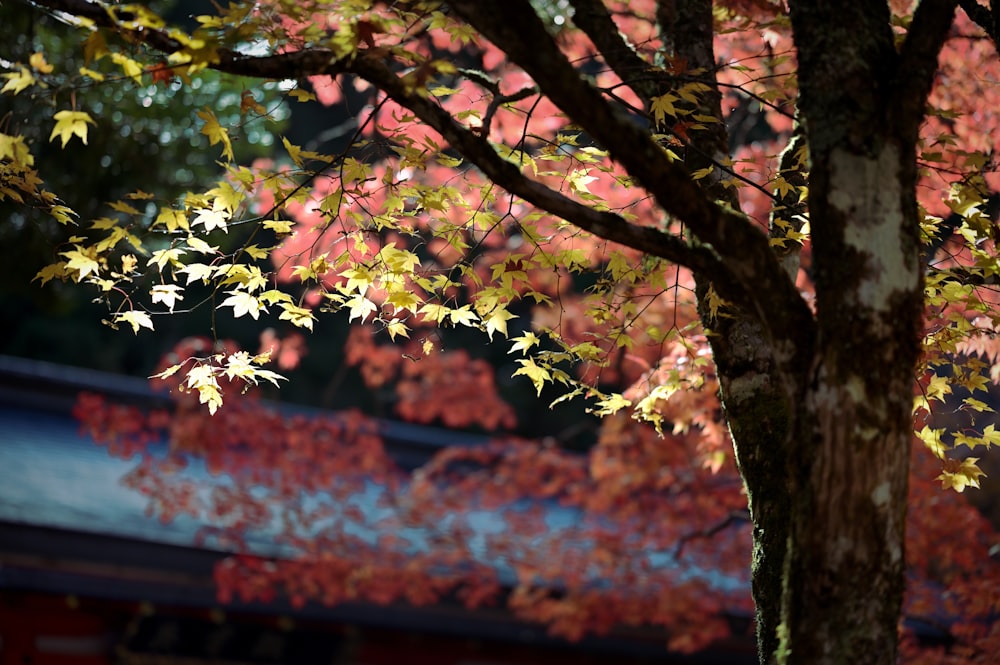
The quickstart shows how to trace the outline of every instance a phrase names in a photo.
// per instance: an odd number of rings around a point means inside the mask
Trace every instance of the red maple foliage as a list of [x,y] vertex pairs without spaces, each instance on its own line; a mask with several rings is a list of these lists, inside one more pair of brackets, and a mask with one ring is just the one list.
[[[244,172],[261,211],[282,210],[296,230],[271,255],[278,281],[306,286],[297,302],[318,310],[326,298],[336,299],[363,323],[373,311],[412,311],[408,341],[379,340],[374,333],[406,337],[389,322],[353,329],[343,353],[369,390],[393,387],[397,416],[408,421],[500,431],[490,443],[442,449],[414,473],[403,470],[390,458],[380,423],[356,411],[321,417],[287,415],[234,388],[213,418],[175,381],[175,411],[146,413],[86,396],[77,411],[86,431],[116,454],[140,458],[127,482],[151,498],[151,511],[166,520],[185,512],[213,525],[202,537],[239,552],[216,571],[222,598],[269,599],[282,592],[295,602],[404,601],[419,605],[454,596],[471,607],[502,601],[519,617],[543,622],[570,639],[624,625],[652,624],[666,628],[670,649],[694,651],[729,633],[731,615],[750,617],[749,570],[751,539],[747,504],[722,417],[703,321],[725,315],[723,301],[704,294],[698,311],[690,272],[566,227],[565,220],[503,194],[477,169],[460,170],[442,129],[414,121],[415,89],[435,97],[460,138],[492,140],[515,171],[531,172],[534,183],[648,227],[685,231],[601,149],[580,144],[556,102],[534,90],[533,78],[485,38],[469,46],[447,17],[418,34],[382,29],[390,10],[379,6],[341,25],[318,8],[263,2],[252,11],[275,17],[269,38],[278,53],[291,53],[329,27],[362,65],[406,56],[407,70],[386,80],[403,90],[391,95],[357,78],[309,77],[319,102],[353,112],[357,153],[329,161],[303,184],[291,181],[287,164]],[[908,594],[904,625],[908,663],[986,661],[1000,651],[1000,573],[994,528],[961,498],[935,486],[933,460],[922,442],[913,452],[907,550]],[[793,134],[796,60],[784,3],[762,0],[722,1],[715,45],[723,113],[734,145],[732,162],[715,164],[739,194],[731,201],[765,230],[776,203],[805,195],[785,179],[778,154]],[[498,305],[505,316],[483,324],[487,334],[504,333],[515,302],[526,330],[550,332],[573,362],[565,386],[613,386],[636,405],[657,396],[646,417],[666,433],[607,407],[596,444],[584,454],[503,434],[515,425],[514,411],[499,395],[491,365],[463,350],[443,350],[427,335],[445,316],[440,305],[418,320],[415,303],[447,302],[452,324],[479,302],[483,321]],[[967,15],[960,13],[940,57],[930,119],[920,128],[919,204],[932,215],[969,214],[967,191],[1000,188],[992,160],[1000,85],[968,75],[968,61],[997,56]],[[927,359],[913,391],[935,392],[936,371],[960,354],[957,386],[983,382],[1000,349],[988,334],[960,344],[947,335],[956,322],[989,332],[979,315],[999,303],[988,289],[974,301],[933,293],[927,299]],[[673,106],[699,99],[694,88],[653,96],[648,110],[611,67],[598,68],[591,77],[601,95],[667,133],[656,146],[683,161],[704,120]],[[701,75],[685,58],[671,58],[656,29],[656,2],[607,2],[616,25],[646,58],[680,80]],[[980,245],[945,237],[929,261],[942,270],[976,263]],[[558,46],[584,68],[598,50],[581,29],[558,34]],[[797,229],[773,244],[803,242],[796,286],[808,295],[812,288],[809,238]],[[178,350],[169,367],[191,356],[232,355],[232,349],[201,341]],[[263,342],[289,367],[302,355],[288,338]],[[596,289],[584,279],[632,271],[642,278]],[[374,257],[391,268],[378,284],[355,275]],[[896,0],[894,30],[903,36],[912,2]],[[470,66],[464,78],[432,89],[437,75],[457,71],[455,62]],[[290,161],[325,159],[288,144]],[[212,473],[209,482],[182,473],[195,463]],[[368,98],[362,106],[346,104],[345,85]],[[941,631],[945,644],[925,650],[927,632]],[[520,372],[542,387],[526,359]],[[212,126],[206,136],[221,143],[226,133]],[[357,306],[342,303],[358,287]]]

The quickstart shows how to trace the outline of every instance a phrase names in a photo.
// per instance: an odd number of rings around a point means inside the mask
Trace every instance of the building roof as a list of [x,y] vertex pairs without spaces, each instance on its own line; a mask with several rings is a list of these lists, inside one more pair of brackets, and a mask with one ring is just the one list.
[[[119,401],[149,404],[165,398],[152,391],[145,380],[0,356],[0,587],[17,588],[205,606],[216,604],[211,569],[226,553],[197,545],[196,535],[203,524],[187,515],[166,523],[148,516],[145,498],[119,482],[135,463],[114,457],[80,432],[69,411],[80,391],[100,391]],[[279,605],[280,611],[305,613],[341,620],[522,641],[553,642],[542,627],[517,622],[500,610],[466,610],[446,603],[433,608],[379,607],[357,603],[322,609],[308,604],[302,611]],[[443,446],[483,442],[482,437],[388,421],[378,421],[388,452],[405,467],[416,467]],[[654,631],[628,637],[590,638],[580,644],[613,650],[641,651],[655,657],[664,654],[662,634]],[[253,545],[263,553],[274,553],[265,533]],[[185,472],[209,480],[205,470],[196,466]],[[276,611],[273,605],[259,610]]]

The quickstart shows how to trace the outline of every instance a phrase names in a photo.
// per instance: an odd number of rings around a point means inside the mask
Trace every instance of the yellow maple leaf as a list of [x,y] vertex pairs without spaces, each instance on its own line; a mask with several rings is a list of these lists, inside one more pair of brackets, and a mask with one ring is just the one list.
[[43,53],[39,52],[34,52],[29,58],[29,65],[38,72],[45,74],[50,74],[53,70],[53,66],[47,62]]
[[551,374],[548,369],[542,367],[536,364],[533,359],[519,359],[515,361],[523,366],[512,374],[512,376],[525,375],[532,381],[539,397],[546,381],[552,381]]
[[980,488],[979,478],[986,475],[977,465],[978,458],[968,458],[964,460],[945,460],[942,472],[936,479],[941,481],[943,490],[950,488],[960,493],[968,486]]
[[279,316],[279,320],[288,320],[295,326],[306,328],[311,331],[313,328],[313,322],[315,318],[310,310],[295,305],[290,303],[282,303],[281,306],[284,311]]
[[66,263],[66,271],[74,275],[77,282],[83,280],[87,275],[92,273],[96,275],[99,273],[100,265],[96,258],[96,253],[91,249],[76,245],[76,249],[60,253],[60,255],[68,259]]
[[200,224],[204,226],[206,233],[218,228],[228,233],[227,222],[229,215],[226,211],[220,210],[196,209],[194,212],[196,213],[191,225],[196,225]]
[[56,122],[49,139],[51,143],[58,135],[62,140],[62,147],[64,147],[73,135],[78,136],[84,144],[87,144],[87,136],[88,132],[87,123],[96,124],[94,120],[85,112],[64,110],[57,113],[53,116]]
[[494,332],[500,332],[505,338],[508,334],[507,321],[518,317],[502,307],[498,307],[485,319],[485,328],[491,341]]
[[2,77],[8,79],[7,83],[0,89],[0,93],[11,91],[15,95],[33,84],[36,81],[28,68],[22,67],[19,72],[4,73]]
[[226,291],[230,296],[219,305],[219,308],[228,306],[233,307],[233,317],[238,318],[244,315],[248,314],[255,320],[257,320],[261,311],[267,312],[266,307],[255,297],[251,294],[245,291],[235,290]]
[[118,313],[114,320],[115,324],[124,322],[128,323],[132,326],[134,333],[138,333],[140,327],[144,327],[153,330],[154,328],[152,321],[149,315],[145,312],[134,310]]
[[167,208],[163,208],[159,213],[153,225],[165,225],[167,229],[171,233],[179,229],[184,230],[189,230],[188,222],[184,211]]
[[151,290],[151,300],[154,304],[158,302],[162,303],[167,306],[170,312],[173,312],[177,302],[183,299],[183,290],[180,286],[173,284],[161,284],[159,285],[154,285]]
[[223,156],[231,161],[234,157],[232,147],[227,129],[220,125],[215,115],[210,109],[206,108],[205,110],[197,112],[197,116],[202,119],[205,123],[200,132],[209,138],[211,146],[219,143],[223,143]]

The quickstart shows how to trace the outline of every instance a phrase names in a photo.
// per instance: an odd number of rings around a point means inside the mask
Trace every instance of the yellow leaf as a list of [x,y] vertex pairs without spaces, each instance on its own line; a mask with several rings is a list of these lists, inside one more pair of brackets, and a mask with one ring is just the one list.
[[40,279],[43,286],[49,281],[55,278],[61,279],[67,275],[65,262],[60,262],[48,265],[41,269],[32,279],[33,280]]
[[184,230],[189,230],[188,222],[184,211],[164,208],[159,213],[153,225],[166,225],[168,232],[173,232],[179,229]]
[[360,294],[357,294],[344,304],[350,308],[349,318],[349,322],[353,321],[356,317],[363,323],[369,315],[377,311],[377,305]]
[[313,93],[300,88],[296,88],[287,92],[288,96],[292,97],[299,102],[315,101],[317,97]]
[[191,223],[192,226],[200,224],[204,226],[206,232],[210,232],[214,229],[218,228],[228,233],[227,221],[230,215],[224,210],[195,209],[195,219]]
[[160,302],[166,305],[171,313],[173,311],[177,302],[183,300],[182,287],[174,284],[168,284],[164,285],[156,285],[151,288],[151,299],[153,304]]
[[454,325],[474,326],[479,319],[478,315],[473,311],[471,310],[470,305],[464,305],[456,309],[452,309],[449,313],[449,317]]
[[548,370],[537,365],[534,360],[530,359],[518,359],[517,362],[523,366],[514,372],[512,376],[525,375],[531,380],[535,387],[538,395],[540,395],[546,381],[551,381],[551,376]]
[[112,53],[111,56],[113,62],[121,67],[125,75],[130,78],[136,83],[141,85],[142,81],[141,78],[143,71],[142,66],[134,60],[120,53]]
[[540,344],[540,340],[533,332],[528,332],[522,336],[513,338],[513,344],[508,354],[520,351],[522,354],[534,346]]
[[200,238],[193,236],[189,236],[186,241],[188,247],[195,251],[204,254],[210,254],[215,253],[219,250],[218,246],[212,246]]
[[279,320],[287,320],[297,327],[302,327],[312,331],[315,318],[310,310],[288,303],[281,303],[283,311],[279,316]]
[[223,148],[223,156],[231,161],[234,157],[230,140],[228,130],[220,125],[215,115],[210,109],[207,108],[203,111],[197,112],[197,116],[202,119],[205,123],[200,132],[209,138],[211,146],[222,142]]
[[216,268],[210,265],[196,263],[186,265],[186,266],[177,272],[187,273],[187,284],[191,284],[194,280],[201,280],[206,285],[216,271]]
[[243,247],[243,251],[252,258],[258,260],[267,258],[270,254],[269,250],[261,248],[255,244]]
[[387,325],[386,328],[392,341],[395,341],[397,336],[401,336],[407,338],[409,337],[409,331],[405,323],[394,317]]
[[22,67],[18,73],[5,73],[2,77],[8,79],[7,83],[0,89],[0,93],[11,91],[16,95],[34,83],[35,79],[28,68]]
[[517,316],[502,308],[496,308],[485,321],[485,327],[491,341],[494,332],[499,332],[506,338],[508,334],[507,325],[507,321],[514,318],[518,318]]
[[668,93],[658,97],[652,98],[650,109],[654,115],[654,120],[656,125],[662,125],[667,115],[674,118],[678,114],[673,102],[679,101],[679,97]]
[[219,305],[219,308],[229,306],[233,307],[233,316],[238,318],[248,313],[255,320],[257,320],[261,311],[267,311],[265,306],[254,296],[248,292],[237,290],[233,290],[225,292],[231,295]]
[[960,493],[968,486],[980,488],[979,478],[986,475],[977,465],[978,458],[968,458],[959,462],[955,460],[946,460],[942,472],[936,479],[941,481],[944,489],[950,488]]
[[303,163],[301,155],[302,149],[298,146],[291,143],[288,139],[283,137],[282,140],[284,146],[289,156],[296,165],[301,168]]
[[145,312],[134,310],[118,313],[114,320],[115,324],[125,322],[132,326],[134,333],[138,333],[140,327],[144,327],[153,330],[154,328],[152,321],[149,315]]
[[263,227],[272,230],[278,235],[285,235],[291,233],[294,223],[290,221],[269,220],[263,222]]
[[945,396],[952,393],[952,388],[947,377],[938,375],[934,375],[930,379],[927,387],[925,391],[926,395],[929,400],[944,401]]
[[78,136],[84,144],[87,144],[87,134],[88,132],[87,123],[96,124],[86,112],[70,111],[63,111],[55,113],[54,117],[56,123],[50,136],[49,141],[53,141],[58,135],[62,140],[62,147],[64,147],[73,135]]
[[177,267],[182,265],[179,259],[180,255],[186,252],[182,248],[176,247],[154,251],[146,266],[156,264],[161,273],[163,269],[167,264]]
[[86,76],[98,82],[104,82],[105,76],[99,72],[93,70],[82,66],[79,70],[80,75]]
[[598,416],[604,416],[611,415],[632,404],[631,400],[625,398],[620,394],[615,393],[604,399],[600,400],[596,403],[596,409],[589,410]]
[[29,66],[43,74],[50,74],[53,70],[53,66],[48,63],[47,62],[43,53],[39,52],[34,52],[29,58]]
[[159,373],[153,375],[147,378],[154,379],[165,379],[171,376],[177,372],[182,366],[181,364],[177,364],[169,367],[165,370]]
[[76,249],[59,253],[67,259],[66,270],[70,273],[76,273],[75,278],[78,283],[89,274],[97,275],[100,269],[100,265],[95,256],[96,253],[79,245],[75,245]]
[[49,214],[58,222],[63,225],[70,224],[75,224],[72,218],[78,215],[71,209],[66,206],[60,205],[56,205],[49,209]]

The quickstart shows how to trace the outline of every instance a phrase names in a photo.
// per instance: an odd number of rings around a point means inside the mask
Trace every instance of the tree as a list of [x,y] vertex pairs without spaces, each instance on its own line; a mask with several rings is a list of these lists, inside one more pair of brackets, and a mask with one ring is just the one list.
[[[254,110],[246,108],[245,88],[238,80],[215,73],[202,77],[197,86],[182,86],[180,79],[169,85],[147,79],[140,84],[123,85],[118,76],[74,86],[72,93],[79,108],[102,109],[86,145],[76,140],[62,148],[59,141],[46,143],[52,128],[47,124],[21,120],[52,115],[54,99],[48,94],[4,95],[3,114],[8,114],[6,132],[19,134],[32,144],[36,160],[90,165],[95,168],[48,170],[46,184],[85,220],[102,217],[107,201],[114,201],[156,182],[156,194],[167,199],[181,195],[193,183],[216,179],[222,171],[213,153],[191,149],[184,137],[191,124],[190,107],[202,108],[210,103],[222,123],[232,127],[253,118]],[[73,364],[89,363],[103,369],[133,365],[153,366],[173,342],[161,347],[148,339],[125,340],[110,347],[100,342],[105,304],[91,303],[92,295],[68,284],[42,291],[30,282],[40,266],[52,261],[53,246],[65,240],[65,228],[54,219],[28,215],[29,209],[13,200],[0,201],[0,259],[7,282],[0,303],[0,318],[19,322],[0,333],[2,353],[26,355],[48,354],[48,359]],[[44,53],[59,62],[60,70],[75,71],[86,65],[84,55],[75,42],[65,40],[66,25],[21,3],[5,3],[0,9],[0,23],[9,27],[3,55],[5,72],[17,62],[27,63],[34,52]],[[284,128],[285,122],[271,124],[247,123],[235,132],[234,153],[240,163],[269,154],[276,134]],[[276,120],[287,116],[288,104],[282,104],[276,82],[253,87],[254,101],[271,110]],[[45,326],[54,311],[65,318],[61,326]],[[205,321],[194,324],[187,334],[205,329]],[[132,200],[131,205],[143,208],[146,202]]]
[[[927,417],[943,402],[971,415],[991,408],[977,397],[997,359],[994,284],[998,270],[990,208],[995,87],[969,75],[969,62],[994,62],[1000,10],[954,0],[831,3],[810,1],[569,2],[274,2],[230,5],[191,33],[167,26],[146,8],[70,0],[39,0],[34,3],[83,29],[86,57],[131,76],[192,77],[203,71],[289,82],[289,95],[308,98],[307,79],[322,103],[337,104],[348,86],[370,93],[370,104],[359,110],[350,151],[328,156],[286,142],[289,164],[236,166],[211,189],[161,203],[155,216],[112,203],[119,216],[72,240],[39,278],[92,283],[105,293],[117,325],[151,329],[152,313],[199,301],[256,319],[273,307],[292,325],[312,329],[317,313],[330,308],[381,327],[393,340],[415,339],[381,369],[360,353],[371,376],[406,372],[435,356],[431,327],[464,326],[507,337],[512,321],[531,313],[535,326],[512,338],[519,368],[539,392],[554,382],[568,395],[589,397],[620,443],[657,451],[619,412],[628,409],[660,430],[665,424],[710,462],[723,443],[711,401],[716,385],[749,508],[753,534],[752,585],[761,662],[894,663],[905,578],[908,485],[916,380],[918,436],[941,461],[940,481],[960,491],[983,474],[965,451],[997,442],[993,426],[943,428]],[[227,379],[278,381],[266,356],[230,350],[177,359],[159,378],[184,370],[182,383],[215,413]],[[91,133],[92,117],[59,95],[71,82],[38,53],[6,74],[5,92],[21,94],[47,84],[59,100],[52,136],[65,145]],[[43,187],[26,140],[2,135],[3,193],[69,223],[72,213]],[[568,628],[603,610],[595,593],[567,591],[573,603],[548,598],[532,581],[553,575],[527,566],[513,600]],[[603,479],[602,473],[538,451],[530,455],[531,482],[515,488],[562,499]],[[340,597],[353,584],[377,599],[405,566],[399,559],[373,577],[287,575],[294,593]],[[499,468],[525,456],[480,451],[438,461],[409,491],[457,501],[435,481],[448,478],[461,490],[463,464]],[[362,439],[357,467],[373,474],[388,465],[362,425],[340,425]],[[201,133],[232,162],[231,136],[210,109],[201,109]],[[703,481],[674,478],[664,465],[661,474],[637,474],[644,489],[695,488]],[[282,448],[257,440],[274,464],[306,464],[288,451],[299,435],[285,431]],[[998,638],[980,629],[998,609],[986,601],[974,632],[985,655]],[[606,554],[609,580],[621,550],[600,547],[601,525],[592,523],[587,544]],[[704,512],[725,525],[733,504],[709,507],[692,499],[687,514]],[[485,571],[465,569],[440,588],[469,583]],[[611,500],[607,513],[633,525],[640,507],[623,514]],[[682,609],[661,604],[644,611],[679,619]],[[99,424],[119,437],[130,433],[112,418]],[[230,232],[240,239],[235,250],[213,245]],[[503,421],[487,409],[480,425]],[[627,464],[627,448],[607,464]],[[612,386],[632,379],[625,394]]]

